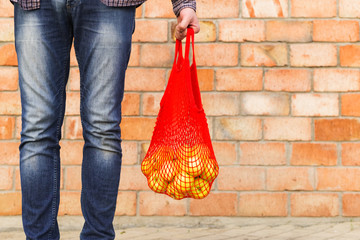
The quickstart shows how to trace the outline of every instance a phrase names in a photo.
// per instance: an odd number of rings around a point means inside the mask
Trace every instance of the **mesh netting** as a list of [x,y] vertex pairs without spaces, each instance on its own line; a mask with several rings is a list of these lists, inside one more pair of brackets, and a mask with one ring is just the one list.
[[193,30],[189,27],[186,41],[185,58],[183,58],[181,41],[176,41],[176,51],[174,63],[166,90],[160,104],[160,109],[150,145],[146,155],[142,162],[141,167],[143,173],[147,178],[149,187],[155,192],[166,194],[175,199],[180,199],[188,197],[199,199],[206,197],[209,193],[213,182],[218,175],[219,169],[213,150],[210,138],[206,117],[202,106],[197,77],[195,59],[193,50],[193,63],[190,68],[189,58],[190,42],[192,42],[192,49],[194,49],[194,35]]

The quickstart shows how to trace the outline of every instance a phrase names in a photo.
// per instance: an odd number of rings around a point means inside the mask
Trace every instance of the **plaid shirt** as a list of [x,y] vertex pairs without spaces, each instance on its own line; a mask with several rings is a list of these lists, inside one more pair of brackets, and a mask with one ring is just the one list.
[[[105,5],[115,7],[135,6],[140,5],[146,1],[147,0],[101,0]],[[195,10],[196,10],[196,0],[171,0],[173,5],[173,10],[176,16],[178,16],[183,8],[191,8]],[[16,2],[25,10],[32,10],[36,9],[40,7],[40,0],[11,0],[12,2]]]

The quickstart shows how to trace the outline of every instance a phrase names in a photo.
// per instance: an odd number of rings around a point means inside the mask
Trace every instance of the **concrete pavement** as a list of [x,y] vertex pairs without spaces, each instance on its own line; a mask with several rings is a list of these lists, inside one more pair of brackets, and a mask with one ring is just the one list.
[[[360,218],[270,218],[272,217],[262,218],[224,217],[133,217],[117,216],[114,221],[114,226],[116,230],[116,239],[147,240],[188,239],[211,240],[256,240],[260,239],[277,240],[360,240]],[[25,236],[22,231],[20,215],[13,217],[0,217],[0,240],[24,240]],[[79,235],[83,222],[82,217],[74,216],[63,216],[58,218],[62,240],[72,240],[79,239]]]

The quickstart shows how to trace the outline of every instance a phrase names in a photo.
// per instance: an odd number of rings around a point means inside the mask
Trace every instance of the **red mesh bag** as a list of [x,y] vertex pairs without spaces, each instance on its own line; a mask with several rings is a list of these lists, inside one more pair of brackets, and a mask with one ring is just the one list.
[[[160,104],[160,109],[149,148],[145,157],[142,162],[141,167],[143,173],[147,178],[149,187],[155,192],[166,194],[175,199],[180,199],[189,197],[199,199],[206,197],[209,193],[213,182],[218,175],[219,169],[211,143],[207,121],[202,105],[197,76],[194,49],[194,32],[192,28],[187,29],[187,35],[185,47],[185,59],[182,53],[182,42],[177,39],[176,44],[175,57],[170,77]],[[191,67],[189,59],[190,46],[191,44],[193,56]]]

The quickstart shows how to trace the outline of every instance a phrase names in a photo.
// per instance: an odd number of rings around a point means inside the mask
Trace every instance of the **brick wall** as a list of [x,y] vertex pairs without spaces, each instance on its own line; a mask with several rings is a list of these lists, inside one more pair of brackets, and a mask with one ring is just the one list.
[[[147,149],[155,122],[160,100],[168,77],[174,54],[173,29],[175,25],[170,0],[150,0],[137,11],[136,28],[130,66],[127,72],[126,91],[123,107],[124,118],[122,123],[124,156],[117,215],[143,215],[278,216],[360,216],[360,80],[360,56],[359,33],[360,0],[198,0],[198,15],[201,21],[201,33],[196,36],[196,49],[200,86],[216,155],[221,168],[211,194],[204,200],[187,200],[175,201],[164,195],[155,194],[149,190],[139,165]],[[14,50],[13,21],[12,5],[6,0],[0,1],[0,215],[15,215],[21,213],[18,154],[19,136],[21,123],[16,54]],[[61,203],[60,214],[80,215],[80,174],[82,139],[79,112],[79,73],[73,52],[72,56],[66,115],[63,128],[62,153]]]

